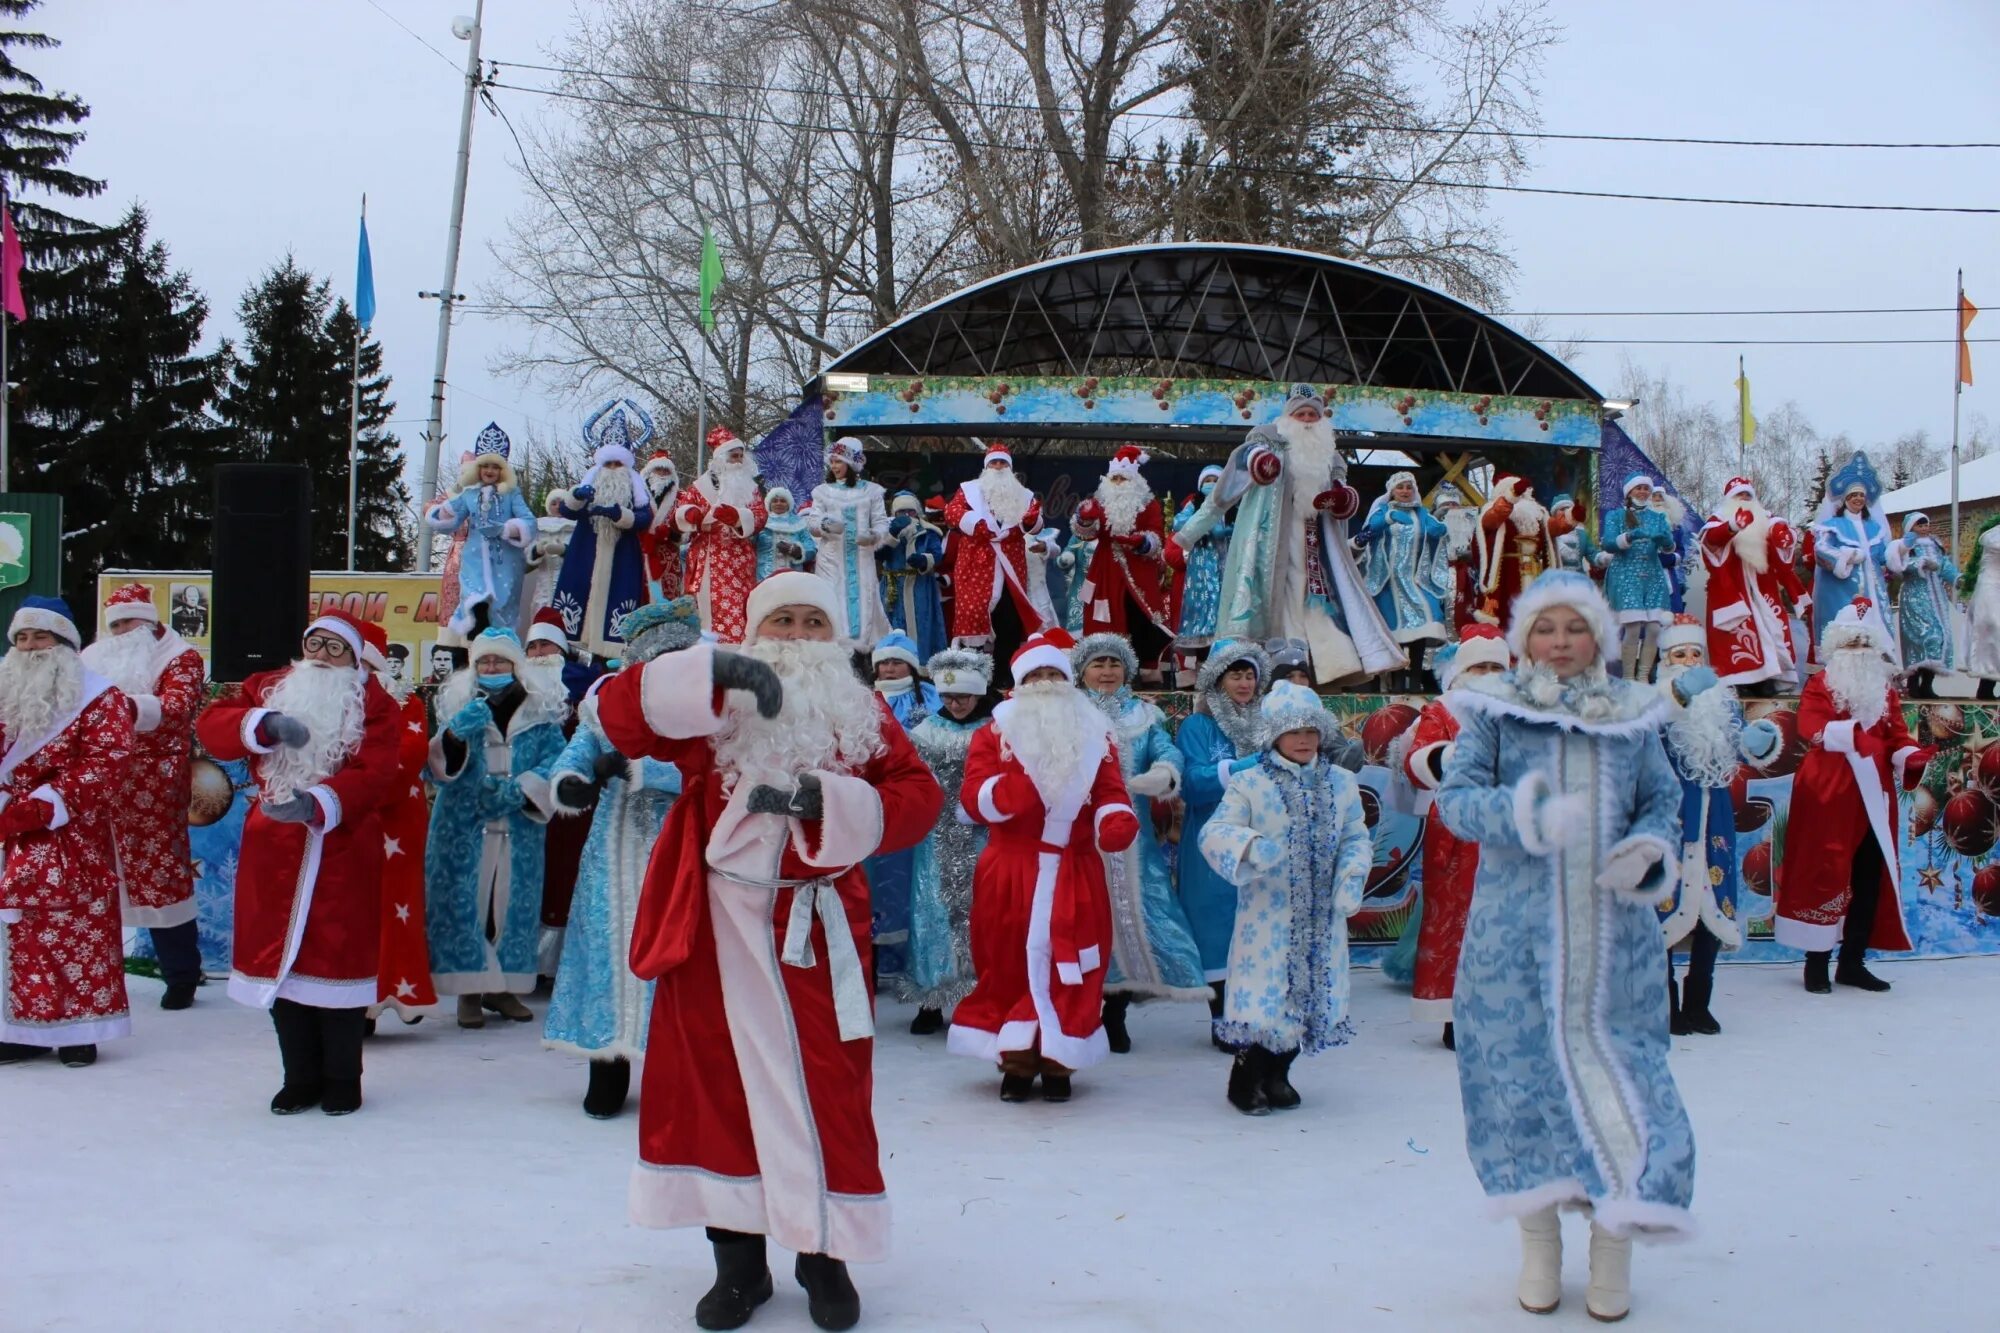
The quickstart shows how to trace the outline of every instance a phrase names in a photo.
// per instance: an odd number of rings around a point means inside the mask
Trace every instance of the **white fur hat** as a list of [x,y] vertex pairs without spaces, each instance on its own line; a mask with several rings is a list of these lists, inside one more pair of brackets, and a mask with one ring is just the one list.
[[757,629],[764,618],[780,607],[795,605],[812,606],[824,612],[833,623],[836,639],[845,639],[848,634],[843,608],[832,594],[832,585],[815,574],[794,570],[773,573],[752,589],[747,602],[745,644],[757,642]]
[[1339,723],[1314,690],[1291,681],[1279,681],[1274,684],[1262,703],[1262,742],[1267,748],[1288,731],[1315,729],[1324,741],[1341,735]]
[[1662,656],[1675,647],[1691,646],[1702,648],[1705,655],[1707,646],[1705,629],[1701,622],[1692,616],[1683,613],[1676,615],[1673,621],[1660,635],[1659,650]]
[[1615,651],[1618,641],[1617,623],[1608,602],[1588,576],[1568,570],[1549,570],[1540,575],[1513,601],[1507,633],[1507,643],[1516,660],[1525,660],[1525,642],[1530,628],[1537,617],[1551,608],[1568,607],[1582,615],[1590,624],[1600,659],[1609,651]]
[[1127,685],[1135,683],[1139,668],[1136,652],[1129,640],[1117,634],[1102,632],[1086,635],[1071,652],[1071,662],[1076,674],[1080,675],[1082,669],[1095,659],[1106,657],[1116,658],[1124,665]]
[[985,653],[967,649],[947,649],[934,654],[925,667],[939,695],[985,695],[990,689],[993,670],[993,658]]

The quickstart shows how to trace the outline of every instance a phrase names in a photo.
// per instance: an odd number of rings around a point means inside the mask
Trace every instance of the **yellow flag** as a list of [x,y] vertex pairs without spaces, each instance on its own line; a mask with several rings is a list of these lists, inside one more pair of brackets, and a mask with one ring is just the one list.
[[1971,324],[1980,311],[1964,294],[1961,287],[1959,295],[1959,319],[1958,352],[1959,363],[1958,380],[1961,385],[1972,385],[1973,378],[1969,347],[1966,335]]
[[1756,420],[1752,412],[1750,383],[1740,361],[1739,366],[1739,377],[1735,382],[1739,392],[1740,443],[1746,446],[1754,442],[1756,427]]

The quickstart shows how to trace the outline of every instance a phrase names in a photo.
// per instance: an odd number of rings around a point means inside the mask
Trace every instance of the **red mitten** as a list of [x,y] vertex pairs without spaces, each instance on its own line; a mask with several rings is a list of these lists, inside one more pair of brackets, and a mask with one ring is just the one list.
[[1733,517],[1733,525],[1738,531],[1747,528],[1754,520],[1754,515],[1746,508],[1738,508]]
[[10,838],[46,829],[54,818],[55,810],[47,801],[30,797],[13,801],[0,811],[0,838]]
[[740,520],[740,513],[735,507],[725,504],[715,506],[712,512],[715,521],[720,525],[734,528],[738,527]]
[[1140,828],[1137,818],[1130,810],[1121,810],[1099,819],[1096,831],[1098,845],[1103,852],[1118,853],[1128,849],[1137,838]]
[[1004,815],[1010,817],[1018,816],[1036,808],[1040,800],[1039,793],[1031,779],[1023,772],[1009,772],[1002,775],[992,792],[992,804]]
[[1314,508],[1338,519],[1350,518],[1357,510],[1359,502],[1358,490],[1343,484],[1336,484],[1314,498]]
[[1282,461],[1274,451],[1267,449],[1262,449],[1252,454],[1248,467],[1252,481],[1259,485],[1269,485],[1277,480],[1282,470]]
[[1907,758],[1902,776],[1902,785],[1905,790],[1915,790],[1920,784],[1928,765],[1938,752],[1937,746],[1924,746],[1918,748],[1915,753]]

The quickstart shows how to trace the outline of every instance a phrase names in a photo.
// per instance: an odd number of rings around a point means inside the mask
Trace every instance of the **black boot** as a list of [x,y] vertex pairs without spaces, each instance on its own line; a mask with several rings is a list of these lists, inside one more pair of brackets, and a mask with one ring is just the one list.
[[1810,994],[1830,994],[1832,989],[1829,977],[1829,968],[1831,960],[1831,951],[1808,951],[1805,957],[1804,982],[1805,988]]
[[1128,1053],[1133,1049],[1126,1024],[1126,1016],[1130,1001],[1129,995],[1107,995],[1104,1000],[1101,1018],[1107,1036],[1110,1052],[1119,1054]]
[[912,1035],[932,1035],[942,1030],[945,1025],[941,1008],[921,1007],[911,1022],[909,1030]]
[[[97,1058],[97,1048],[95,1044],[74,1045],[57,1048],[57,1056],[63,1066],[72,1068],[85,1067],[94,1064]],[[1885,983],[1881,989],[1888,989]]]
[[1031,1074],[1003,1073],[1000,1095],[1002,1101],[1012,1103],[1021,1103],[1031,1100],[1034,1095],[1035,1076]]
[[320,1107],[326,1115],[337,1116],[351,1114],[362,1106],[362,1052],[366,1021],[365,1008],[326,1008],[308,1011],[317,1017],[320,1031],[323,1090]]
[[312,1011],[294,1001],[281,998],[272,1003],[271,1016],[277,1035],[284,1074],[283,1086],[270,1102],[271,1112],[281,1115],[296,1114],[319,1104],[323,1090],[319,1023]]
[[773,1297],[773,1284],[766,1260],[765,1236],[709,1228],[705,1230],[713,1249],[717,1273],[715,1282],[696,1305],[695,1320],[698,1327],[705,1330],[727,1330],[739,1328],[748,1322],[757,1307]]
[[[1692,1030],[1683,1004],[1683,993],[1672,972],[1671,965],[1667,981],[1670,1008],[1669,1019],[1669,1031],[1672,1036],[1690,1035]],[[1690,977],[1687,994],[1691,997],[1695,983]]]
[[1263,1085],[1268,1104],[1274,1110],[1296,1109],[1302,1102],[1300,1095],[1289,1081],[1288,1075],[1289,1069],[1299,1053],[1297,1048],[1286,1052],[1271,1054],[1266,1061],[1266,1070]]
[[1226,981],[1216,981],[1208,984],[1211,994],[1209,1005],[1211,1016],[1211,1043],[1217,1049],[1226,1053],[1234,1054],[1237,1047],[1226,1040],[1221,1034],[1219,1026],[1222,1021],[1226,1003]]
[[1679,1014],[1682,1026],[1689,1033],[1704,1035],[1719,1035],[1723,1029],[1710,1011],[1713,989],[1713,977],[1698,977],[1690,974],[1685,984]]
[[845,1330],[853,1328],[860,1319],[860,1299],[850,1279],[844,1262],[822,1254],[799,1254],[795,1263],[795,1279],[808,1295],[809,1312],[815,1325],[822,1330]]
[[1448,1020],[1443,1026],[1442,1043],[1445,1048],[1455,1052],[1456,1048],[1454,1023]]
[[49,1048],[22,1043],[10,1042],[0,1042],[0,1065],[16,1063],[48,1053]]
[[631,1066],[626,1058],[594,1059],[589,1062],[589,1081],[582,1107],[591,1118],[606,1119],[615,1117],[622,1111],[629,1094]]
[[1976,689],[1976,698],[1982,700],[1993,700],[1996,696],[1996,681],[1991,678],[1981,678]]
[[162,1010],[175,1011],[189,1009],[194,1003],[197,983],[187,982],[176,982],[167,984],[159,1006]]
[[1261,1116],[1270,1114],[1271,1106],[1265,1088],[1264,1078],[1269,1055],[1261,1046],[1251,1045],[1238,1052],[1232,1065],[1227,1088],[1227,1097],[1231,1104],[1246,1115]]
[[1839,984],[1871,992],[1888,992],[1891,988],[1891,983],[1878,977],[1865,967],[1864,954],[1851,957],[1844,951],[1832,978]]
[[1052,1073],[1044,1072],[1041,1076],[1041,1096],[1044,1101],[1054,1103],[1064,1103],[1070,1100],[1072,1095],[1071,1075],[1067,1073]]

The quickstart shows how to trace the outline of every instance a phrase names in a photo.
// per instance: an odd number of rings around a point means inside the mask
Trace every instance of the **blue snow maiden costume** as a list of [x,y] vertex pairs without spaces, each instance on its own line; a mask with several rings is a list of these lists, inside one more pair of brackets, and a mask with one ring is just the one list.
[[[866,858],[863,863],[871,891],[877,978],[902,978],[906,969],[905,954],[909,937],[914,848]],[[891,660],[908,663],[912,674],[899,680],[877,682],[875,688],[906,732],[938,710],[939,702],[934,687],[920,678],[921,662],[915,641],[897,630],[881,638],[870,655],[871,668]]]
[[[459,493],[427,510],[425,519],[428,529],[448,535],[467,528],[458,571],[459,596],[450,627],[463,636],[472,630],[474,607],[486,605],[489,624],[521,632],[520,601],[525,579],[526,553],[536,539],[536,517],[519,490],[509,459],[510,439],[496,423],[489,422],[476,438],[473,456],[461,467]],[[478,473],[486,463],[498,463],[502,477],[495,485],[482,484]]]
[[1695,1162],[1692,1128],[1668,1066],[1668,1003],[1660,978],[1666,959],[1655,904],[1674,890],[1678,875],[1682,787],[1661,743],[1664,702],[1653,689],[1609,677],[1602,654],[1617,633],[1610,608],[1586,577],[1557,570],[1543,575],[1517,601],[1508,640],[1520,661],[1536,617],[1553,608],[1574,608],[1590,623],[1598,643],[1597,661],[1566,680],[1535,664],[1468,681],[1447,696],[1462,727],[1435,806],[1457,836],[1480,843],[1479,867],[1455,989],[1454,1020],[1468,1153],[1495,1212],[1524,1218],[1558,1205],[1584,1205],[1613,1237],[1688,1234]]

